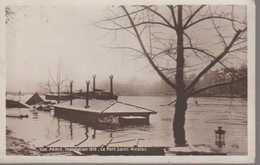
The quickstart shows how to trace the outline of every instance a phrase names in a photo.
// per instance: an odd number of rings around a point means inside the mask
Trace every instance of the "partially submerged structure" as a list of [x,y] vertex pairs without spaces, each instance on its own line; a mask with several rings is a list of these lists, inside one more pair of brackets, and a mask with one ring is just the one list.
[[80,99],[74,99],[72,105],[72,100],[67,102],[60,103],[53,106],[54,108],[55,116],[75,121],[81,123],[93,123],[116,124],[121,124],[125,123],[132,124],[149,124],[149,114],[156,114],[156,111],[141,107],[129,104],[114,100],[98,100],[94,99],[90,100]]
[[39,104],[40,103],[44,101],[39,95],[37,92],[26,102],[26,104],[31,105]]
[[[58,94],[47,94],[46,96],[45,94],[45,99],[48,100],[58,100]],[[69,100],[70,98],[70,94],[66,94],[62,93],[61,95],[60,93],[59,100]]]
[[[32,96],[29,94],[22,94],[20,90],[19,93],[15,93],[11,94],[12,93],[6,93],[6,108],[29,108],[29,106],[25,104],[25,99],[27,99]],[[24,97],[21,97],[22,96]]]
[[30,108],[28,106],[24,104],[19,101],[12,100],[8,99],[6,99],[6,108]]
[[73,81],[71,81],[70,88],[70,96],[69,94],[70,101],[65,102],[54,105],[53,104],[55,116],[76,122],[86,124],[93,123],[98,124],[102,123],[103,125],[110,124],[149,124],[149,114],[156,114],[156,111],[130,104],[117,101],[118,96],[113,94],[113,85],[112,81],[113,77],[111,74],[110,78],[110,92],[105,92],[99,89],[96,89],[95,84],[95,74],[93,77],[93,91],[89,93],[89,87],[90,81],[86,81],[86,89],[85,96],[78,97],[73,93],[72,88]]

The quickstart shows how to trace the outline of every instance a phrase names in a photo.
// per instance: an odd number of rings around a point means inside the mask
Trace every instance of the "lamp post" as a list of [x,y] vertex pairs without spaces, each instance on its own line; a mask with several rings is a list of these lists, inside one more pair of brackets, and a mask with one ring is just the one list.
[[113,94],[113,75],[111,75],[109,76],[110,80],[110,95],[112,98]]
[[225,146],[225,131],[221,129],[223,128],[219,126],[217,131],[216,129],[215,132],[215,144],[219,147],[221,148],[224,144]]
[[89,87],[90,81],[86,81],[86,104],[85,108],[88,108],[89,107],[88,103],[89,99]]

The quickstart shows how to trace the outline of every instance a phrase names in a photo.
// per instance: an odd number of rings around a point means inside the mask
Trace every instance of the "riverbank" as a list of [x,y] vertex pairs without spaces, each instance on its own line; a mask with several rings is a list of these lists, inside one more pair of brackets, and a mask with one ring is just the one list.
[[20,139],[13,137],[12,132],[10,130],[6,130],[6,155],[21,155],[34,156],[38,156],[42,155],[35,147],[31,145],[27,142],[26,142],[22,139]]

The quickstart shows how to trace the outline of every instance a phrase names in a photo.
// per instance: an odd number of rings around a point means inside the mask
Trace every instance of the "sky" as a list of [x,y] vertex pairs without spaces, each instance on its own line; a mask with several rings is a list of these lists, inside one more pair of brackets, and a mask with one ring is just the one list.
[[132,79],[137,78],[147,83],[160,80],[160,78],[150,66],[146,59],[136,59],[128,54],[126,51],[109,48],[121,45],[134,45],[139,46],[136,39],[123,33],[119,36],[114,33],[95,27],[93,23],[104,19],[106,6],[75,7],[39,6],[30,7],[12,7],[15,12],[12,19],[7,25],[7,33],[6,37],[7,47],[6,51],[7,71],[7,91],[16,92],[20,90],[26,92],[36,92],[39,88],[39,84],[47,82],[49,78],[49,72],[55,77],[59,61],[62,67],[62,76],[74,81],[75,89],[79,89],[85,86],[85,80],[92,80],[92,75],[97,74],[96,82],[105,80],[109,81],[109,75],[114,74],[114,81],[124,83],[128,82]]
[[[38,88],[39,83],[43,83],[47,82],[49,75],[49,70],[54,77],[56,74],[58,63],[60,62],[62,66],[62,75],[70,80],[73,80],[76,87],[85,86],[85,80],[92,80],[92,75],[97,74],[97,81],[109,80],[109,75],[114,74],[114,81],[126,82],[131,77],[141,77],[148,80],[160,78],[152,72],[153,70],[146,67],[148,63],[144,60],[136,60],[131,57],[123,55],[122,51],[109,48],[112,44],[111,40],[113,40],[114,36],[106,36],[107,31],[95,27],[92,23],[105,19],[103,16],[105,7],[98,7],[77,7],[73,8],[69,7],[27,7],[19,9],[15,9],[17,12],[13,19],[7,26],[7,91],[32,91]],[[123,40],[119,42],[127,42],[130,40],[126,38]]]

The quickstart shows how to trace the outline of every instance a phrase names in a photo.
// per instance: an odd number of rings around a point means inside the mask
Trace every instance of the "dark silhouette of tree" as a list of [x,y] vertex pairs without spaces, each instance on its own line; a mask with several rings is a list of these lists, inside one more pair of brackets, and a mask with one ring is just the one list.
[[[229,57],[236,57],[237,54],[246,53],[247,35],[246,37],[247,26],[245,17],[241,18],[235,6],[209,6],[205,5],[197,6],[180,5],[174,6],[170,5],[166,6],[128,6],[112,7],[112,9],[108,9],[108,13],[106,19],[95,24],[97,27],[114,31],[125,30],[135,37],[141,49],[129,43],[128,46],[112,47],[116,49],[120,48],[134,51],[140,57],[145,57],[156,72],[170,87],[176,90],[175,112],[173,122],[173,131],[176,146],[183,146],[187,145],[184,128],[185,122],[185,113],[187,109],[187,101],[190,97],[210,89],[222,86],[229,85],[242,81],[246,81],[247,77],[236,76],[228,67]],[[202,79],[203,75],[216,66],[223,67],[235,78],[228,82],[218,82],[196,89],[196,85]],[[193,80],[187,84],[185,82],[185,75],[197,73]]]

